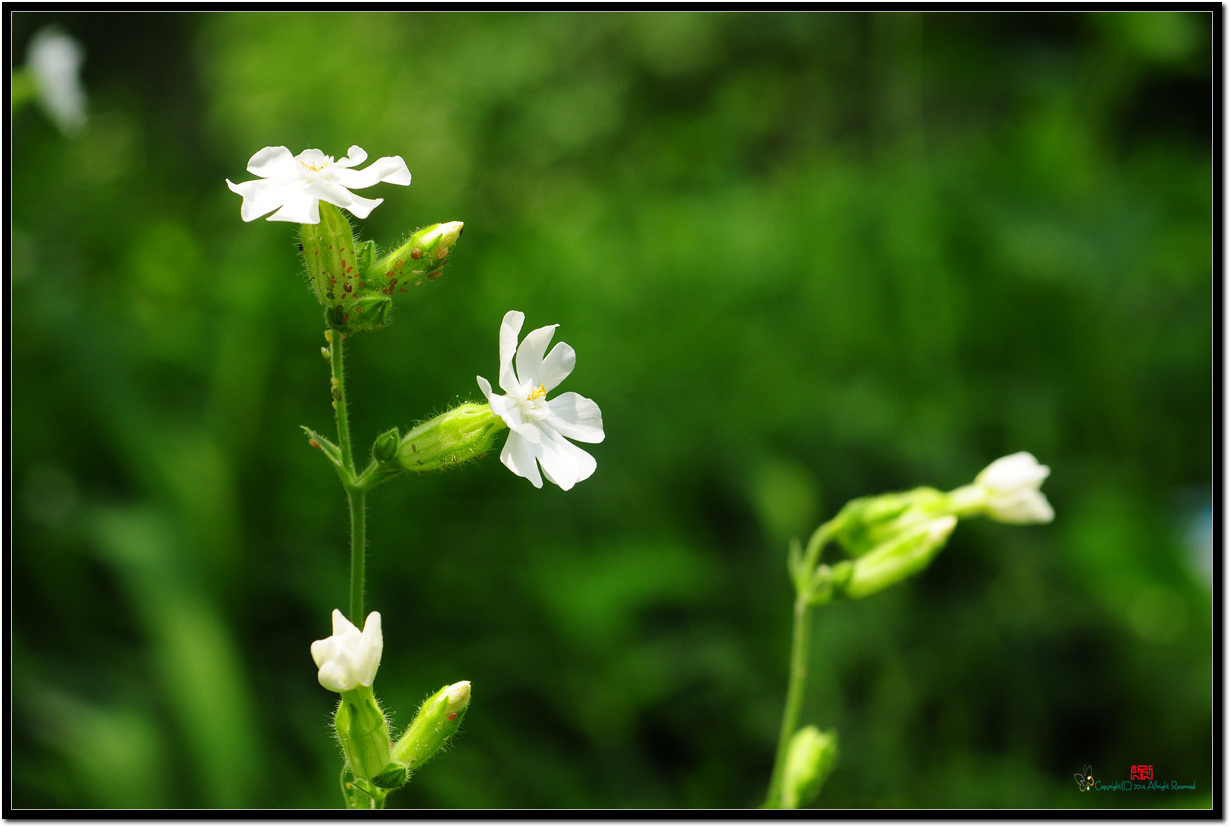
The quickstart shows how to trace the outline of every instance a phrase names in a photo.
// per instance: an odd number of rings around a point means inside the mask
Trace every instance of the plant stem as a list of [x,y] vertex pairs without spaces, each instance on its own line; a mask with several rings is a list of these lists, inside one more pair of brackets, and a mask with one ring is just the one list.
[[800,594],[796,599],[794,609],[794,623],[788,688],[779,741],[767,798],[764,807],[772,809],[781,808],[781,798],[786,759],[790,740],[797,728],[799,714],[801,709],[807,675],[811,618],[811,607],[806,594]]
[[351,572],[350,605],[349,615],[352,623],[361,628],[363,626],[365,570],[365,492],[357,488],[347,487],[351,524]]
[[351,528],[351,572],[349,618],[358,628],[363,626],[363,602],[365,587],[365,553],[366,549],[365,528],[365,489],[357,484],[349,430],[343,361],[344,334],[333,330],[330,349],[331,387],[336,415],[339,449],[344,472],[341,476],[348,500]]

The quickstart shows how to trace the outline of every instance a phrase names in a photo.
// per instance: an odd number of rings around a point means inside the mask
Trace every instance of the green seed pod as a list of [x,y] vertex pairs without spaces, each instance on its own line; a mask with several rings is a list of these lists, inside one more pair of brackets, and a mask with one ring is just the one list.
[[402,765],[410,772],[414,771],[440,750],[457,731],[468,708],[471,692],[470,682],[462,681],[442,688],[423,703],[410,726],[392,748],[392,759]]
[[480,457],[490,449],[498,432],[507,427],[506,423],[492,412],[487,404],[467,403],[415,427],[402,437],[397,450],[397,460],[403,469],[416,472],[426,472],[444,468]]
[[357,778],[370,779],[382,774],[390,763],[389,733],[386,719],[378,704],[370,687],[360,686],[342,693],[341,700],[334,716],[335,731],[349,765]]
[[390,296],[396,291],[405,292],[408,285],[418,285],[424,278],[435,279],[441,275],[448,256],[463,230],[463,222],[449,222],[442,224],[434,224],[415,231],[408,240],[391,253],[376,261],[365,276],[368,283]]
[[793,809],[807,805],[817,794],[834,767],[837,756],[837,746],[836,731],[822,732],[813,726],[807,726],[796,732],[789,742],[782,786],[782,808]]

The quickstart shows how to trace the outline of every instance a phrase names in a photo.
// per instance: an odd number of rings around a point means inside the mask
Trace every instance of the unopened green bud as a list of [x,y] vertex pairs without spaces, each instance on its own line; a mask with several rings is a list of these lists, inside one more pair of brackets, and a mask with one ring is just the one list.
[[469,704],[471,693],[470,681],[463,681],[443,687],[423,703],[410,726],[399,740],[393,745],[392,756],[394,761],[406,767],[408,772],[413,772],[441,749],[458,730]]
[[949,515],[918,525],[853,562],[849,580],[841,588],[841,593],[850,598],[863,598],[882,590],[926,568],[937,553],[942,549],[957,523],[957,517]]
[[372,455],[374,460],[379,463],[387,463],[393,460],[397,453],[400,436],[398,428],[393,428],[378,436],[372,447]]
[[391,296],[394,291],[405,291],[407,285],[419,285],[423,278],[436,279],[441,275],[447,259],[463,230],[463,222],[453,222],[430,225],[414,232],[407,241],[391,253],[376,261],[369,272],[368,279],[385,294]]
[[370,687],[361,685],[341,693],[341,699],[334,718],[335,731],[349,765],[357,778],[372,779],[384,773],[390,762],[390,753],[388,724]]
[[415,427],[402,437],[397,450],[397,461],[405,470],[419,472],[433,471],[480,457],[490,449],[499,431],[507,427],[506,423],[485,404],[467,403]]
[[835,519],[839,527],[832,537],[850,556],[858,557],[868,553],[913,527],[951,513],[948,497],[938,490],[924,487],[905,492],[885,494],[853,500],[846,505]]
[[837,755],[837,740],[835,731],[822,732],[812,725],[801,729],[793,735],[788,746],[782,789],[782,808],[793,809],[807,805],[819,792],[823,784],[835,766]]

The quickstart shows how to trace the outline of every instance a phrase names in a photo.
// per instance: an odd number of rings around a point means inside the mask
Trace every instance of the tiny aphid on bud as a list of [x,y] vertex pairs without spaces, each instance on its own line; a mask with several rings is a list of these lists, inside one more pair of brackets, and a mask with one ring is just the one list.
[[421,249],[416,247],[412,249],[411,254],[411,258],[417,260],[422,257],[422,253]]

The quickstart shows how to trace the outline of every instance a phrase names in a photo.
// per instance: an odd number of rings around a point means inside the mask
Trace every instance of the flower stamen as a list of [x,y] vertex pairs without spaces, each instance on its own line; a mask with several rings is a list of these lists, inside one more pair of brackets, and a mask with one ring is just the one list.
[[532,401],[546,396],[547,392],[544,384],[540,384],[538,388],[532,391],[531,394],[527,397],[527,401]]

